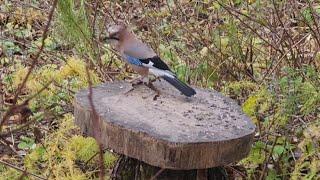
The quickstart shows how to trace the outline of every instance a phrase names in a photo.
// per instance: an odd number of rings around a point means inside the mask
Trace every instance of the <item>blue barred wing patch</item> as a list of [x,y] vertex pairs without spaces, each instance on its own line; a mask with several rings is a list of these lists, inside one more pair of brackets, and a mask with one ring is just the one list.
[[126,60],[127,60],[128,63],[139,66],[142,66],[142,62],[137,58],[131,56],[125,55],[124,55]]

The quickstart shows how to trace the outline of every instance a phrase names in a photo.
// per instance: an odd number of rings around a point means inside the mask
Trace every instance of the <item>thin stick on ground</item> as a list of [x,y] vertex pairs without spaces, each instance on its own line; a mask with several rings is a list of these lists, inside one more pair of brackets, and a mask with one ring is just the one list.
[[45,180],[47,180],[47,178],[42,177],[33,173],[29,172],[14,165],[4,161],[0,160],[0,163],[4,165],[19,171],[24,172],[22,173],[30,175],[38,179]]
[[0,123],[0,137],[4,137],[2,136],[7,135],[6,133],[2,133],[2,127],[9,118],[9,117],[23,108],[26,108],[24,107],[28,106],[29,101],[34,98],[38,95],[43,91],[48,88],[48,87],[52,82],[53,81],[49,81],[48,83],[44,85],[41,89],[34,94],[29,97],[22,102],[21,104],[17,105],[13,105],[8,109],[4,115],[1,122]]

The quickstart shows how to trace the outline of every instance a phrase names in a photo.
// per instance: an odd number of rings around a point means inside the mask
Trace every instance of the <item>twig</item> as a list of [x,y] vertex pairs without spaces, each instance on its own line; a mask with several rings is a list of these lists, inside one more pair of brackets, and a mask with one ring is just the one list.
[[[289,51],[288,49],[279,59],[275,66],[263,76],[260,84],[262,84],[267,76],[274,72],[275,70],[282,61]],[[303,37],[297,42],[291,47],[293,47],[297,46],[301,41],[308,37],[309,34],[308,34]]]
[[103,5],[105,9],[104,13],[105,11],[107,15],[108,14],[110,18],[111,18],[114,23],[118,22],[116,20],[110,12],[108,11],[106,6],[104,6],[104,3]]
[[280,136],[276,136],[275,141],[274,141],[270,152],[268,158],[265,159],[263,170],[259,179],[260,180],[262,180],[264,178],[264,174],[265,174],[267,168],[267,164],[270,160],[270,157],[271,159],[276,143],[277,145],[277,141],[279,137]]
[[283,54],[282,51],[272,44],[267,40],[264,38],[254,29],[249,25],[246,23],[240,18],[236,15],[231,12],[234,11],[232,8],[226,6],[222,3],[218,1],[218,4],[222,7],[227,10],[228,13],[232,15],[237,19],[246,27],[249,29],[255,34],[263,41],[275,50],[279,52],[281,54]]
[[103,180],[105,175],[105,171],[103,155],[103,146],[101,140],[101,134],[99,126],[99,120],[98,122],[99,117],[95,108],[93,101],[93,94],[91,77],[89,72],[89,68],[90,67],[86,66],[86,71],[88,80],[89,88],[89,92],[88,97],[91,109],[92,109],[93,115],[93,127],[94,137],[96,140],[99,146],[99,159],[100,173],[99,171],[100,180]]
[[[93,158],[97,156],[100,152],[97,152],[89,158],[84,164],[87,165]],[[107,150],[107,148],[104,148],[103,151]]]
[[34,120],[31,120],[27,122],[21,126],[15,129],[9,131],[5,133],[0,133],[0,137],[5,137],[17,132],[18,132],[27,127],[33,123],[36,122],[36,119],[32,119]]
[[117,179],[117,175],[118,175],[119,168],[121,168],[120,166],[122,163],[123,160],[124,162],[125,156],[120,154],[120,155],[115,165],[112,170],[111,174],[111,178],[113,179]]
[[318,31],[318,35],[316,33],[315,34],[317,40],[318,38],[318,36],[319,34],[320,36],[320,32],[318,23],[316,19],[316,12],[315,12],[313,7],[312,6],[311,1],[308,1],[309,8],[311,13],[313,17],[312,18],[316,28],[317,33]]
[[150,178],[150,180],[154,180],[166,169],[162,168],[154,175],[154,176]]
[[[97,54],[96,51],[96,49],[100,49],[101,48],[96,48],[94,45],[94,43],[96,43],[98,47],[100,43],[101,44],[98,40],[97,41],[95,37],[91,38],[87,37],[87,36],[76,21],[72,18],[70,18],[70,19],[78,29],[83,36],[83,37],[86,42],[90,47],[93,53],[94,53],[93,55]],[[91,62],[97,69],[101,76],[102,77],[104,78],[104,74],[98,65],[91,59],[87,62]],[[120,53],[117,53],[113,50],[109,48],[105,47],[106,48],[115,54],[119,57],[121,57],[122,56],[118,54]],[[100,53],[98,58],[101,59],[101,56]],[[87,4],[86,2],[85,4]],[[91,33],[90,35],[92,35]],[[110,77],[109,79],[111,79]]]
[[11,164],[7,162],[0,160],[0,163],[5,165],[6,166],[7,166],[22,172],[25,174],[27,174],[35,177],[42,180],[47,180],[47,178],[42,177],[33,173],[27,171]]
[[[294,52],[292,44],[294,43],[294,41],[292,37],[288,32],[284,24],[281,19],[279,11],[279,9],[278,9],[276,4],[274,0],[272,0],[272,5],[273,3],[275,13],[278,20],[278,21],[283,29],[284,34],[290,39],[288,41],[284,40],[283,42],[286,47],[287,45],[287,47],[289,50],[292,56],[294,56],[295,53]],[[300,54],[299,48],[296,48],[297,52],[297,54]],[[297,60],[294,57],[295,61]],[[289,43],[286,43],[287,42]]]
[[19,154],[13,146],[12,146],[10,141],[8,141],[5,139],[1,137],[0,138],[0,143],[4,145],[4,146],[8,148],[14,153],[19,156],[21,156]]
[[48,18],[48,20],[43,33],[41,45],[37,53],[34,58],[32,58],[31,66],[29,68],[27,73],[19,87],[18,87],[15,95],[13,99],[13,104],[8,110],[5,114],[0,124],[0,133],[2,129],[2,127],[9,117],[10,114],[17,108],[16,103],[18,98],[28,79],[31,74],[32,71],[35,67],[39,57],[42,52],[44,48],[45,43],[45,39],[47,38],[49,27],[51,23],[55,8],[56,8],[58,0],[55,0],[51,8]]
[[28,105],[29,101],[38,95],[43,91],[48,88],[48,86],[53,82],[51,81],[50,81],[45,85],[37,92],[31,96],[27,98],[24,102],[18,105],[12,105],[9,109],[4,115],[1,122],[0,123],[0,132],[2,131],[2,127],[7,120],[13,113],[19,109],[20,109]]
[[141,163],[142,162],[138,161],[135,167],[135,176],[134,180],[139,180],[140,178],[140,169]]
[[99,0],[95,0],[94,11],[94,15],[92,25],[92,31],[91,29],[92,33],[92,42],[95,37],[95,29],[96,31],[95,26],[97,18],[98,8],[100,0],[99,2]]
[[37,10],[44,11],[46,11],[46,9],[42,9],[36,6],[31,3],[29,3],[21,2],[20,0],[16,1],[13,1],[11,0],[11,3],[14,3],[15,5],[19,5],[27,7],[28,6]]
[[44,30],[42,37],[42,40],[41,45],[37,53],[33,59],[32,57],[32,62],[30,67],[26,75],[21,84],[18,88],[14,97],[13,102],[16,103],[18,97],[21,92],[22,89],[25,85],[28,79],[31,74],[32,70],[34,69],[38,59],[43,50],[45,45],[45,41],[48,35],[48,31],[51,23],[55,8],[56,8],[58,0],[55,0],[53,3],[52,7],[49,14],[47,23]]
[[238,174],[244,178],[246,178],[246,175],[237,169],[231,166],[227,165],[226,167],[230,168],[230,169]]

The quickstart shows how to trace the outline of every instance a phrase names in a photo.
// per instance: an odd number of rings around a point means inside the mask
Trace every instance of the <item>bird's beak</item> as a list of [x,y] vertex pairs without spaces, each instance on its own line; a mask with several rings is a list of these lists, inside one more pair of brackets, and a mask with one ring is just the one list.
[[110,34],[102,40],[106,41],[115,40],[119,41],[119,38],[115,36],[117,35],[115,34]]
[[103,42],[107,42],[111,39],[110,36],[105,36],[107,37],[103,37],[102,40]]
[[100,42],[101,41],[105,43],[110,43],[110,41],[115,40],[119,41],[119,38],[116,37],[115,34],[108,34],[107,36],[103,36],[100,38]]

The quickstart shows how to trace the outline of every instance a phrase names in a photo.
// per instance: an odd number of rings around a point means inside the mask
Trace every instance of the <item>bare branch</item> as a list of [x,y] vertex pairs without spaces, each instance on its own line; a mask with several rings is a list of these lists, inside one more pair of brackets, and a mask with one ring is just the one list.
[[33,173],[29,172],[14,165],[4,161],[0,160],[0,163],[4,165],[19,171],[32,176],[38,179],[45,180],[47,180],[47,178],[42,177]]
[[100,180],[103,180],[105,175],[105,171],[103,153],[103,146],[101,140],[101,132],[98,119],[99,119],[99,117],[95,108],[93,101],[93,96],[92,83],[90,74],[88,66],[87,65],[86,70],[89,87],[89,92],[88,96],[90,105],[93,113],[93,128],[94,136],[98,144],[99,148],[99,160],[100,170],[99,174]]
[[[46,39],[48,35],[48,31],[51,23],[55,8],[56,8],[58,0],[56,0],[54,1],[49,14],[47,23],[43,32],[42,40],[41,45],[37,53],[33,59],[32,57],[32,62],[30,67],[29,68],[27,73],[19,87],[17,89],[15,95],[13,99],[13,104],[8,110],[2,119],[1,123],[0,124],[0,133],[2,129],[2,127],[9,117],[8,115],[11,114],[14,109],[17,109],[16,104],[18,97],[25,86],[27,81],[31,74],[31,73],[35,67],[39,57],[43,50],[45,45],[45,39]],[[27,103],[27,101],[25,101],[22,105],[28,104]]]

